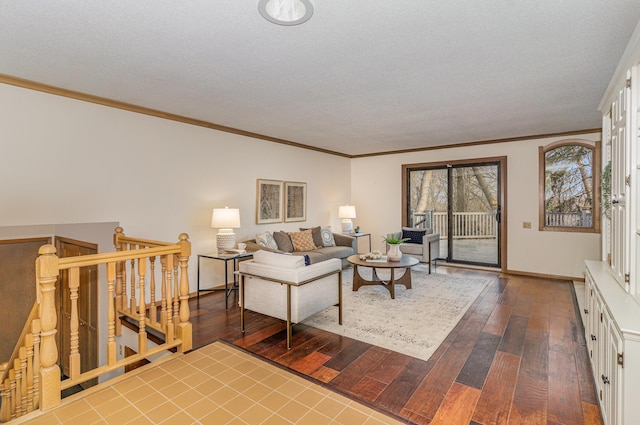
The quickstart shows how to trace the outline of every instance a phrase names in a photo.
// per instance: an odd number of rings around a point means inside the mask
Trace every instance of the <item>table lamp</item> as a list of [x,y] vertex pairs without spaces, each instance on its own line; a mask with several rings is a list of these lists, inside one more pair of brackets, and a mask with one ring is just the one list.
[[344,206],[340,206],[339,209],[338,217],[342,219],[342,234],[349,234],[353,233],[353,224],[351,219],[356,218],[356,213],[355,206],[346,205]]
[[218,252],[221,253],[225,250],[234,248],[236,243],[236,236],[233,232],[233,228],[240,228],[240,220],[239,209],[225,207],[224,209],[218,208],[213,209],[211,224],[211,228],[218,228],[219,230],[216,236],[216,241]]

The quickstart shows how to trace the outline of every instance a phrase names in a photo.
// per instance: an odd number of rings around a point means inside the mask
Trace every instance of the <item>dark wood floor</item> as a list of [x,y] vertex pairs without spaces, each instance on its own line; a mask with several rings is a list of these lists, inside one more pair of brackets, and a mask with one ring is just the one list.
[[427,424],[601,424],[582,328],[571,282],[500,274],[438,266],[438,273],[491,276],[493,280],[430,359],[425,361],[303,325],[294,326],[293,348],[287,351],[284,322],[251,312],[247,312],[247,333],[243,336],[239,329],[239,310],[231,294],[229,312],[225,311],[223,292],[210,293],[191,300],[194,346],[199,347],[219,339],[229,342],[309,377],[339,392],[410,423]]

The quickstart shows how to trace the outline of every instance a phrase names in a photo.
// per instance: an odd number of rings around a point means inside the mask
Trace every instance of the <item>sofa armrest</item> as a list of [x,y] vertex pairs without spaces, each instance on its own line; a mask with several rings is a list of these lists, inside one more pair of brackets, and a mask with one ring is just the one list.
[[430,233],[432,234],[425,234],[423,237],[423,244],[426,244],[432,242],[439,241],[440,237],[440,234],[434,233]]
[[357,245],[357,240],[356,238],[351,236],[338,233],[333,233],[334,239],[335,242],[337,246],[342,246],[351,247],[356,253]]

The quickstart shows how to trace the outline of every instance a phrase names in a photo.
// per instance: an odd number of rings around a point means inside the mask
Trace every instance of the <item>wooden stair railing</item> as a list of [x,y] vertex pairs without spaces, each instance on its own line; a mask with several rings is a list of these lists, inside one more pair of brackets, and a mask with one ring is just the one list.
[[[116,252],[63,258],[57,258],[55,246],[45,245],[40,248],[36,266],[36,277],[39,302],[36,316],[28,327],[31,331],[17,349],[18,357],[2,373],[8,376],[1,381],[0,392],[2,399],[0,410],[0,424],[39,408],[43,412],[61,404],[61,390],[82,383],[159,353],[175,348],[181,354],[192,348],[192,328],[188,303],[189,294],[188,263],[191,247],[187,234],[180,234],[177,244],[126,237],[119,226],[113,235]],[[80,360],[78,304],[81,268],[95,266],[103,269],[106,277],[108,302],[107,317],[98,319],[107,321],[106,363],[92,370],[81,371]],[[69,304],[71,308],[70,331],[69,378],[61,382],[56,339],[57,317],[55,298],[55,286],[61,270],[69,270]],[[121,335],[120,318],[124,315],[138,322],[138,354],[117,360],[116,337]],[[147,345],[147,326],[164,335],[164,343],[150,349]],[[160,280],[155,279],[157,258],[162,266]],[[126,280],[130,276],[131,288],[127,298]]]
[[0,366],[0,393],[2,397],[0,409],[0,422],[5,422],[11,419],[33,411],[37,407],[39,398],[39,360],[40,322],[38,318],[38,312],[39,304],[34,303],[29,316],[26,321],[17,343],[9,360]]

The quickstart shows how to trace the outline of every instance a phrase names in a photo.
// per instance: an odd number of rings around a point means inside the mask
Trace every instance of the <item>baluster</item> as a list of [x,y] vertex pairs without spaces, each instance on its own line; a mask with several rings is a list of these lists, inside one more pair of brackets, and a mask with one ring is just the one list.
[[138,327],[139,325],[138,336],[138,349],[139,353],[145,353],[147,349],[146,314],[145,293],[146,260],[146,258],[138,259],[139,292],[139,294]]
[[79,330],[78,298],[79,282],[79,267],[75,267],[69,270],[69,285],[71,309],[70,326],[70,344],[69,365],[70,379],[77,379],[80,374]]
[[192,325],[189,321],[190,314],[188,302],[189,296],[188,261],[191,254],[191,245],[188,239],[188,235],[184,233],[179,236],[181,251],[179,256],[180,274],[180,299],[179,324],[177,330],[177,336],[183,341],[178,351],[183,352],[192,349]]
[[33,411],[34,407],[33,401],[34,399],[34,378],[33,363],[34,351],[33,334],[29,333],[25,335],[26,357],[26,383],[27,387],[26,392],[26,409],[27,413]]
[[180,293],[178,269],[179,265],[178,255],[174,254],[173,257],[173,310],[174,317],[173,322],[175,327],[180,323],[179,314]]
[[0,406],[0,422],[4,423],[8,422],[11,418],[11,411],[10,407],[11,403],[11,398],[10,381],[9,378],[5,379],[0,392],[2,398],[2,402]]
[[22,346],[19,350],[19,366],[21,373],[20,385],[21,415],[27,414],[27,358],[26,347]]
[[167,322],[165,330],[166,336],[165,342],[169,342],[174,340],[174,331],[175,331],[173,318],[172,293],[173,283],[172,285],[173,275],[173,255],[168,253],[165,257],[166,263],[166,269],[165,273],[166,279],[166,287],[167,309]]
[[116,322],[115,305],[117,305],[117,295],[114,299],[114,278],[117,282],[117,272],[116,270],[121,262],[118,264],[112,262],[107,264],[107,289],[108,293],[107,297],[108,303],[108,316],[107,320],[108,330],[107,355],[107,364],[111,365],[115,364],[117,360],[115,336],[116,334]]
[[33,400],[33,404],[34,408],[38,406],[40,401],[40,369],[41,365],[40,361],[41,331],[41,324],[40,319],[36,319],[32,321],[31,328],[31,332],[33,336],[33,387],[34,391]]
[[[130,259],[130,275],[131,273],[130,287],[131,292],[130,299],[130,304],[129,311],[131,315],[134,315],[137,310],[136,294],[135,289],[136,284],[135,269],[135,259]],[[135,250],[135,245],[129,245],[129,250]]]
[[17,416],[16,407],[16,382],[15,369],[9,369],[8,380],[10,384],[9,386],[10,398],[10,418],[14,420]]
[[18,417],[23,416],[24,414],[22,402],[22,372],[20,360],[19,358],[14,360],[13,369],[15,373],[15,390],[14,394],[15,402],[15,416]]
[[156,289],[155,274],[155,263],[156,257],[149,257],[150,265],[150,284],[149,282],[150,290],[150,305],[149,310],[150,320],[152,324],[157,324],[157,310],[155,290]]
[[40,402],[41,410],[46,411],[59,405],[61,400],[60,387],[60,370],[57,364],[58,352],[55,336],[56,334],[57,316],[55,300],[55,284],[59,273],[58,264],[58,258],[55,254],[56,250],[52,245],[45,245],[38,250],[40,255],[37,260],[36,269],[38,276],[39,289],[41,294],[40,314],[41,334],[41,341],[40,360],[41,364],[40,375]]
[[160,257],[161,267],[161,304],[160,321],[162,328],[166,334],[167,324],[167,290],[166,292],[167,284],[167,278],[166,255]]
[[[126,281],[126,276],[123,275],[124,271],[124,261],[118,261],[116,268],[116,300],[115,305],[117,310],[126,310],[126,285],[122,284]],[[119,239],[120,236],[124,236],[122,227],[116,227],[114,237],[114,244],[116,252],[121,252],[123,248],[122,244]],[[117,326],[117,335],[121,335],[119,326]]]

